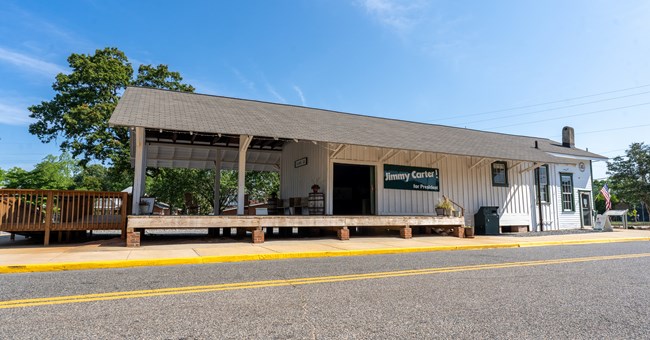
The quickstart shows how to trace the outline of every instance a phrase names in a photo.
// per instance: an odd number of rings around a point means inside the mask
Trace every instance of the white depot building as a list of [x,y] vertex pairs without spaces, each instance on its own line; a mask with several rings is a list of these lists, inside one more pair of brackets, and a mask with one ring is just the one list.
[[[497,207],[501,226],[525,226],[532,230],[547,230],[577,228],[592,225],[592,185],[591,162],[607,158],[575,147],[573,128],[563,127],[561,142],[535,137],[512,135],[337,112],[319,109],[223,97],[135,87],[128,87],[109,121],[111,125],[131,128],[132,157],[136,172],[134,184],[134,208],[144,190],[144,167],[259,170],[280,172],[282,198],[307,196],[317,184],[325,195],[325,215],[352,215],[407,216],[436,215],[435,207],[444,195],[463,207],[465,224],[473,226],[475,213],[482,207]],[[243,176],[246,171],[240,171],[239,215],[243,213]]]

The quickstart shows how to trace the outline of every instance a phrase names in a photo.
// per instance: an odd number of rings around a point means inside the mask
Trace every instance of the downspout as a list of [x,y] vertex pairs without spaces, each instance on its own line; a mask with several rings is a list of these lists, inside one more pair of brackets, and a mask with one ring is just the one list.
[[592,160],[590,160],[590,169],[591,189],[591,196],[590,194],[591,200],[591,209],[590,213],[592,218],[592,228],[594,225],[596,216],[595,211],[595,198],[593,192],[594,194],[594,176],[593,171]]
[[[537,189],[536,187],[537,193],[537,201],[539,213],[540,229],[540,231],[544,231],[543,224],[542,206],[541,201],[541,173],[540,168],[536,169],[537,175]],[[547,177],[548,179],[548,175],[547,173]]]

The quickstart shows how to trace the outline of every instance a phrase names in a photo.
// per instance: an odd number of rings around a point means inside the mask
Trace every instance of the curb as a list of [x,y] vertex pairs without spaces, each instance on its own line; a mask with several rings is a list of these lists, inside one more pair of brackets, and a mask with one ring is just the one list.
[[311,258],[337,257],[344,256],[357,256],[427,252],[470,250],[516,248],[567,245],[573,245],[650,241],[650,237],[635,237],[633,238],[602,239],[559,241],[522,242],[516,243],[446,246],[399,248],[387,248],[363,250],[348,250],[280,253],[235,255],[210,256],[183,258],[154,259],[140,260],[118,260],[39,264],[13,265],[0,266],[0,274],[6,274],[61,271],[101,269],[130,268],[134,267],[188,265],[235,262]]

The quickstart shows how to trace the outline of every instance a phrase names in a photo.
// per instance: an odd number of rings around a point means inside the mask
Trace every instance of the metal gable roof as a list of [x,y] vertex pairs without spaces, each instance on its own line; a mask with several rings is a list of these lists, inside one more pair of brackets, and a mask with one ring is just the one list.
[[[240,134],[346,144],[492,158],[553,163],[567,162],[561,155],[592,159],[606,159],[606,157],[579,149],[563,147],[561,143],[547,139],[496,133],[438,125],[420,123],[337,112],[319,109],[224,97],[136,87],[128,87],[124,93],[110,119],[109,123],[114,126],[138,127],[212,134]],[[534,147],[536,140],[538,148]]]

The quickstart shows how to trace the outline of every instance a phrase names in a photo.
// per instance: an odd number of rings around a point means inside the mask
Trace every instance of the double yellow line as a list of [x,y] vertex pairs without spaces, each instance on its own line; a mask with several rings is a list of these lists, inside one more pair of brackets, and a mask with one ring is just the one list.
[[76,303],[126,299],[161,296],[247,289],[300,285],[374,279],[423,275],[493,269],[522,267],[587,262],[650,257],[650,253],[572,258],[503,263],[460,266],[406,270],[330,276],[325,276],[289,279],[232,283],[209,285],[142,290],[105,293],[51,297],[16,300],[0,301],[0,309]]

